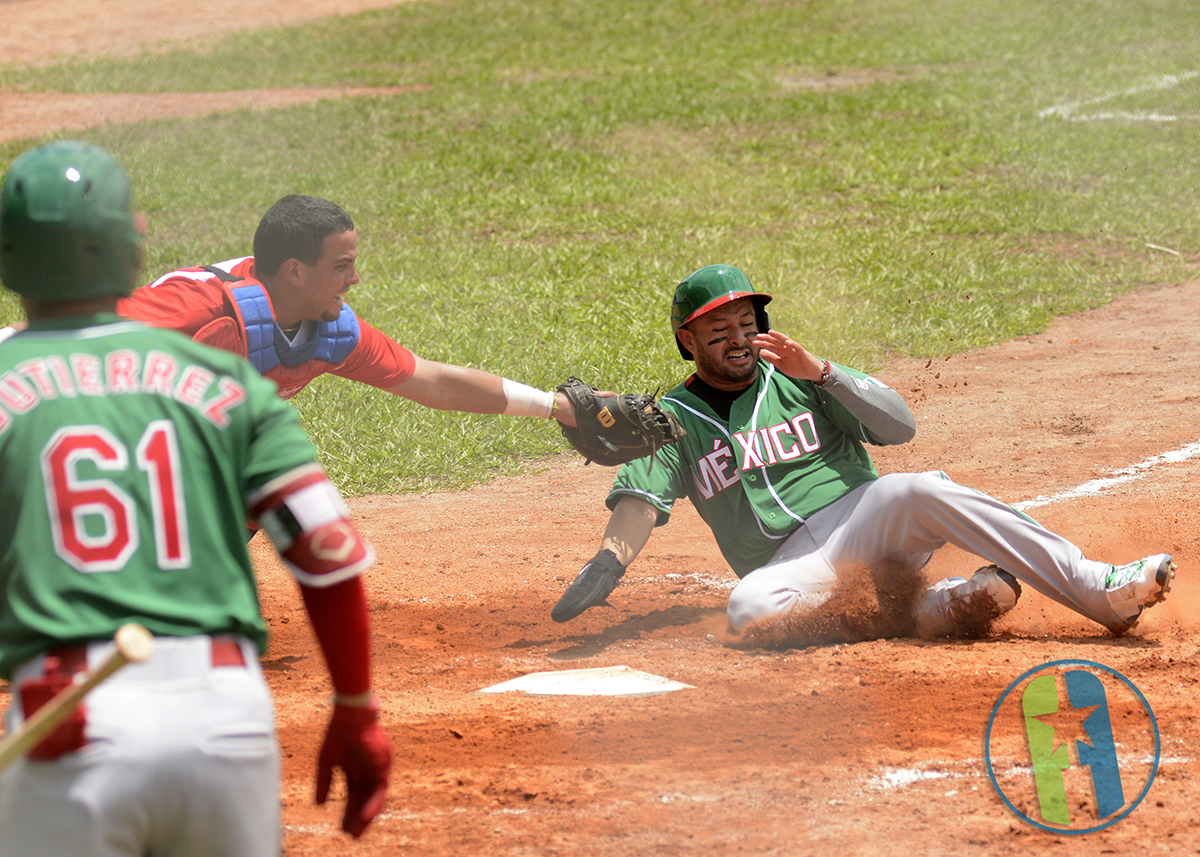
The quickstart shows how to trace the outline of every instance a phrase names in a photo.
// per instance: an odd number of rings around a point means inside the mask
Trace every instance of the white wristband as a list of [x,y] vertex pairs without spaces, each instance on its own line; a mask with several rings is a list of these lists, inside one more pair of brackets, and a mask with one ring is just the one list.
[[506,405],[502,413],[507,415],[528,416],[550,418],[553,412],[556,397],[556,393],[539,390],[530,386],[504,378],[503,383],[503,389],[506,399]]

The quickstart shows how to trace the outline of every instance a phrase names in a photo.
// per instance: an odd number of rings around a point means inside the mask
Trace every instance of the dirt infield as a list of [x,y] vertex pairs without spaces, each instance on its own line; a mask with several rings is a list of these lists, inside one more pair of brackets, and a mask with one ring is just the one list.
[[[907,397],[918,419],[918,437],[905,447],[873,451],[881,472],[934,469],[1012,503],[1043,499],[1029,514],[1075,540],[1091,557],[1121,562],[1159,551],[1173,552],[1182,570],[1169,600],[1147,614],[1137,632],[1119,640],[1031,591],[984,641],[939,643],[899,639],[755,649],[727,635],[723,607],[734,580],[694,511],[684,504],[656,535],[611,598],[615,610],[595,609],[565,626],[550,622],[549,609],[595,547],[606,517],[602,501],[614,472],[565,456],[522,478],[503,478],[469,492],[360,498],[352,503],[357,521],[379,551],[379,564],[369,575],[378,682],[396,758],[389,804],[361,842],[337,832],[340,797],[324,809],[312,805],[314,757],[327,714],[327,683],[293,585],[259,537],[252,542],[273,643],[264,660],[275,696],[285,762],[283,795],[287,855],[647,855],[1180,854],[1200,851],[1193,810],[1200,799],[1199,725],[1192,696],[1200,680],[1196,663],[1199,459],[1167,455],[1197,442],[1200,364],[1200,280],[1123,298],[1107,308],[1063,319],[1044,334],[948,359],[893,362],[877,374]],[[1005,689],[1025,671],[1061,658],[1106,664],[1134,682],[1153,709],[1162,741],[1158,775],[1144,801],[1122,821],[1085,837],[1045,832],[1018,819],[992,787],[983,758],[988,715]],[[481,689],[530,672],[620,665],[670,678],[692,687],[657,696],[560,698],[478,693]],[[20,45],[39,44],[49,52],[28,62],[94,45],[46,45],[43,14],[68,0],[0,3],[9,58]],[[149,21],[172,21],[165,3],[103,0],[105,21],[114,21],[105,50],[122,34],[153,39]],[[252,27],[320,2],[260,3],[214,3],[227,27],[243,9]],[[947,547],[926,570],[930,579],[973,571],[978,560]],[[390,3],[332,2],[333,12]],[[40,30],[23,41],[16,29],[24,20]]]
[[[1200,281],[1132,296],[1062,321],[1044,334],[946,360],[900,362],[878,374],[908,396],[918,420],[918,438],[906,447],[875,451],[880,471],[942,469],[959,481],[1013,502],[1066,497],[1029,510],[1043,523],[1070,536],[1092,557],[1125,561],[1160,550],[1174,553],[1182,570],[1168,601],[1148,612],[1136,633],[1120,639],[1030,591],[985,641],[935,643],[902,639],[753,650],[727,635],[723,609],[733,579],[690,505],[657,533],[611,599],[616,610],[597,609],[564,626],[551,623],[548,611],[579,567],[593,552],[607,514],[601,504],[613,472],[564,457],[529,477],[502,479],[473,491],[359,499],[352,506],[381,557],[370,577],[381,692],[396,753],[395,784],[386,813],[361,843],[339,843],[333,811],[311,806],[313,743],[322,726],[322,671],[301,621],[291,583],[256,543],[275,643],[267,662],[279,707],[286,771],[287,853],[544,855],[743,854],[816,855],[1194,853],[1200,844],[1192,819],[1200,782],[1193,746],[1200,737],[1191,693],[1200,679],[1196,656],[1197,460],[1155,464],[1156,457],[1196,442],[1200,335],[1183,323],[1200,306]],[[1017,818],[992,787],[982,755],[989,713],[1006,688],[1025,671],[1061,658],[1094,661],[1119,671],[1145,693],[1162,735],[1161,765],[1148,797],[1120,823],[1086,836],[1046,833]],[[527,673],[621,665],[691,684],[691,689],[641,699],[478,694],[478,690]],[[977,559],[946,547],[927,569],[930,579],[975,570]],[[1104,478],[1116,482],[1092,496],[1072,496],[1071,489]]]

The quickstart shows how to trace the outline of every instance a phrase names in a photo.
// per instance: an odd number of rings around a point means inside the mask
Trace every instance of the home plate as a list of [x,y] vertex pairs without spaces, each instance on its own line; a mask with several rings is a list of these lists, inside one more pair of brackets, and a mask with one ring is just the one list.
[[482,693],[522,692],[530,695],[541,696],[573,695],[578,696],[614,696],[631,697],[655,695],[692,687],[688,685],[624,666],[532,673],[481,690]]

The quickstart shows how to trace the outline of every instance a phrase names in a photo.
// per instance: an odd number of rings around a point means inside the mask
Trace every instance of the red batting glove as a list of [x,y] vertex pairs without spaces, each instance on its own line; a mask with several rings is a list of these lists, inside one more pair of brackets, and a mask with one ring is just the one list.
[[316,802],[323,805],[328,795],[335,767],[340,767],[346,775],[348,795],[341,829],[356,838],[360,837],[382,808],[386,797],[388,775],[391,762],[391,747],[387,736],[378,721],[379,701],[373,697],[367,707],[358,707],[336,704],[319,754],[316,788]]

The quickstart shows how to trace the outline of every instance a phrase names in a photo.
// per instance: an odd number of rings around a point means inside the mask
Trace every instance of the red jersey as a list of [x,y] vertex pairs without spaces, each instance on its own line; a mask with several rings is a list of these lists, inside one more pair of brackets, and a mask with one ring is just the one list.
[[317,377],[329,373],[385,389],[406,381],[416,368],[413,353],[356,315],[345,303],[337,322],[305,321],[294,338],[290,340],[276,324],[268,293],[256,277],[253,257],[242,257],[206,267],[188,268],[170,272],[119,301],[118,314],[158,327],[175,329],[199,341],[238,353],[251,360],[262,375],[276,381],[281,398],[291,398]]

